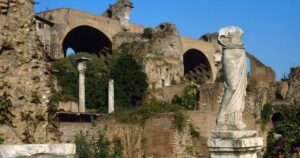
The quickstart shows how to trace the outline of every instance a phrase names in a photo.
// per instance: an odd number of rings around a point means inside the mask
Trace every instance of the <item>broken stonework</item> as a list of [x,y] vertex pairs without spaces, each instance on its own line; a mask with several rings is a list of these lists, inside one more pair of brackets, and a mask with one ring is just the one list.
[[52,157],[52,155],[57,157],[66,158],[72,158],[75,156],[76,148],[75,144],[29,144],[25,145],[0,145],[0,158],[5,158],[28,157],[32,156],[39,155],[43,157]]
[[178,31],[175,25],[170,23],[162,23],[154,29],[151,38],[147,38],[143,37],[143,34],[133,33],[120,33],[113,37],[113,48],[119,50],[119,52],[124,52],[131,53],[135,58],[144,68],[144,70],[149,78],[148,82],[150,89],[156,89],[170,86],[174,84],[182,82],[180,76],[183,76],[183,63],[182,59],[183,45]]
[[299,103],[300,99],[300,90],[299,92],[300,86],[300,68],[298,67],[294,67],[296,68],[291,68],[291,71],[289,77],[289,88],[287,98],[290,102],[291,103]]
[[110,6],[102,15],[102,16],[107,17],[112,19],[116,19],[120,21],[122,29],[125,31],[129,31],[129,22],[131,11],[133,7],[133,2],[132,4],[131,0],[118,0],[116,4],[110,5]]
[[9,6],[9,0],[0,0],[0,14],[7,14],[7,13]]
[[288,82],[284,81],[282,82],[280,82],[276,83],[276,98],[279,99],[286,99],[287,93],[288,95],[289,87]]
[[[10,125],[4,124],[0,125],[0,132],[3,136],[6,143],[20,144],[21,143],[43,143],[57,140],[51,140],[52,133],[47,130],[49,126],[47,119],[47,106],[48,98],[51,92],[50,90],[49,81],[50,75],[42,47],[41,47],[36,35],[35,28],[35,24],[33,8],[33,4],[31,0],[19,0],[17,1],[10,1],[6,14],[0,14],[0,43],[2,51],[0,53],[0,95],[6,93],[11,96],[10,99],[13,107],[11,112],[15,115]],[[1,7],[6,3],[2,0]]]

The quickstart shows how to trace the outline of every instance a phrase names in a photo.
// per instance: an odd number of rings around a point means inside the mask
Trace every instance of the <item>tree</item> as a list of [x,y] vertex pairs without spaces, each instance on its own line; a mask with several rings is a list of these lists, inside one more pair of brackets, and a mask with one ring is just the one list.
[[98,108],[101,106],[107,106],[107,83],[108,85],[107,78],[108,80],[107,73],[107,67],[103,61],[99,58],[96,55],[82,52],[73,54],[65,58],[60,59],[52,64],[52,69],[57,70],[57,71],[54,75],[58,82],[58,84],[62,89],[58,92],[61,94],[63,101],[78,101],[78,74],[77,65],[75,59],[81,57],[85,57],[91,59],[91,60],[87,62],[87,68],[85,74],[86,78],[85,79],[86,105],[90,108]]
[[138,65],[136,61],[133,59],[132,55],[124,54],[123,54],[113,59],[113,60],[110,66],[110,79],[114,79],[115,87],[115,100],[117,105],[124,106],[128,106],[137,105],[137,101],[143,100],[142,99],[147,89],[148,85],[146,80],[147,78],[146,74],[142,71],[142,66]]

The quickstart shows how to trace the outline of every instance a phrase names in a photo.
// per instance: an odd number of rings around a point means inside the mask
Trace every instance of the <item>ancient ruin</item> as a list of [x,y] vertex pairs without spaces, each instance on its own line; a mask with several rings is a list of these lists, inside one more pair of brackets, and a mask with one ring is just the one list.
[[[218,37],[223,35],[218,32],[208,33],[197,39],[188,38],[181,35],[175,24],[167,22],[159,24],[154,28],[132,24],[129,19],[134,4],[129,0],[120,0],[115,4],[111,5],[101,16],[73,9],[63,8],[45,11],[34,15],[32,0],[0,0],[0,96],[2,100],[11,102],[11,106],[6,107],[5,121],[0,120],[0,138],[3,138],[3,144],[39,144],[62,143],[74,143],[77,135],[83,132],[88,140],[99,136],[99,129],[104,130],[109,141],[119,136],[124,144],[124,157],[167,157],[208,158],[210,154],[207,144],[210,135],[212,140],[221,139],[230,140],[234,139],[257,140],[249,143],[241,144],[251,148],[251,154],[255,154],[262,144],[262,139],[256,137],[263,137],[266,141],[267,133],[256,123],[260,121],[260,115],[266,103],[278,104],[299,102],[300,72],[298,67],[294,68],[285,82],[275,81],[275,72],[269,67],[265,65],[245,49],[246,55],[250,62],[250,68],[247,81],[246,92],[240,92],[245,98],[242,118],[249,131],[225,133],[224,135],[218,131],[211,135],[211,131],[216,129],[215,121],[225,90],[221,59],[224,45],[231,49],[237,45],[228,45],[218,41]],[[104,62],[108,68],[114,56],[121,52],[126,52],[132,55],[138,64],[142,66],[147,76],[148,87],[145,99],[172,102],[174,96],[182,94],[187,86],[193,85],[196,98],[195,108],[184,111],[183,123],[187,126],[182,127],[181,131],[174,129],[174,123],[178,117],[175,113],[160,113],[151,115],[141,123],[127,124],[114,117],[118,107],[114,99],[115,86],[112,79],[106,86],[110,95],[107,110],[111,115],[100,113],[96,110],[85,108],[83,89],[84,85],[81,81],[80,99],[70,102],[56,101],[55,90],[60,90],[59,86],[51,76],[56,70],[51,69],[52,62],[67,57],[67,49],[73,49],[75,53],[82,52],[94,54]],[[216,147],[216,151],[223,147],[233,148],[235,146],[228,146],[210,141],[210,146]],[[79,65],[80,77],[82,80],[84,71]],[[145,116],[142,115],[131,120],[135,121]],[[0,147],[0,151],[5,149]]]

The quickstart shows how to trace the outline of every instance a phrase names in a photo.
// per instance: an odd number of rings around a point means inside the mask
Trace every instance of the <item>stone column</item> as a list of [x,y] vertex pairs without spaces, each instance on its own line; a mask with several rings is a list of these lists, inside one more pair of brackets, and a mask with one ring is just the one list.
[[85,112],[85,72],[87,64],[87,61],[89,61],[89,59],[82,57],[77,59],[76,60],[78,64],[79,78],[79,105],[78,112],[83,113]]
[[108,95],[108,113],[110,113],[114,112],[114,80],[110,79],[112,80],[109,80],[109,84]]

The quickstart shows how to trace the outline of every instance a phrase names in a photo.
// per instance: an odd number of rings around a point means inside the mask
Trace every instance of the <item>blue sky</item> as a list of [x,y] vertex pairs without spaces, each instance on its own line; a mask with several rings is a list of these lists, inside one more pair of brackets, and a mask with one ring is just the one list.
[[[215,32],[225,26],[233,25],[241,27],[245,31],[244,40],[246,49],[257,57],[265,64],[273,68],[277,74],[277,79],[281,78],[283,74],[288,74],[290,67],[300,65],[300,0],[132,0],[135,7],[132,13],[130,21],[134,23],[152,27],[156,26],[163,22],[171,22],[177,25],[179,30],[182,35],[197,39],[202,35],[209,32]],[[35,0],[39,3],[35,7],[35,11],[40,12],[49,9],[64,8],[72,8],[85,11],[96,14],[101,15],[109,5],[115,3],[116,0]]]

